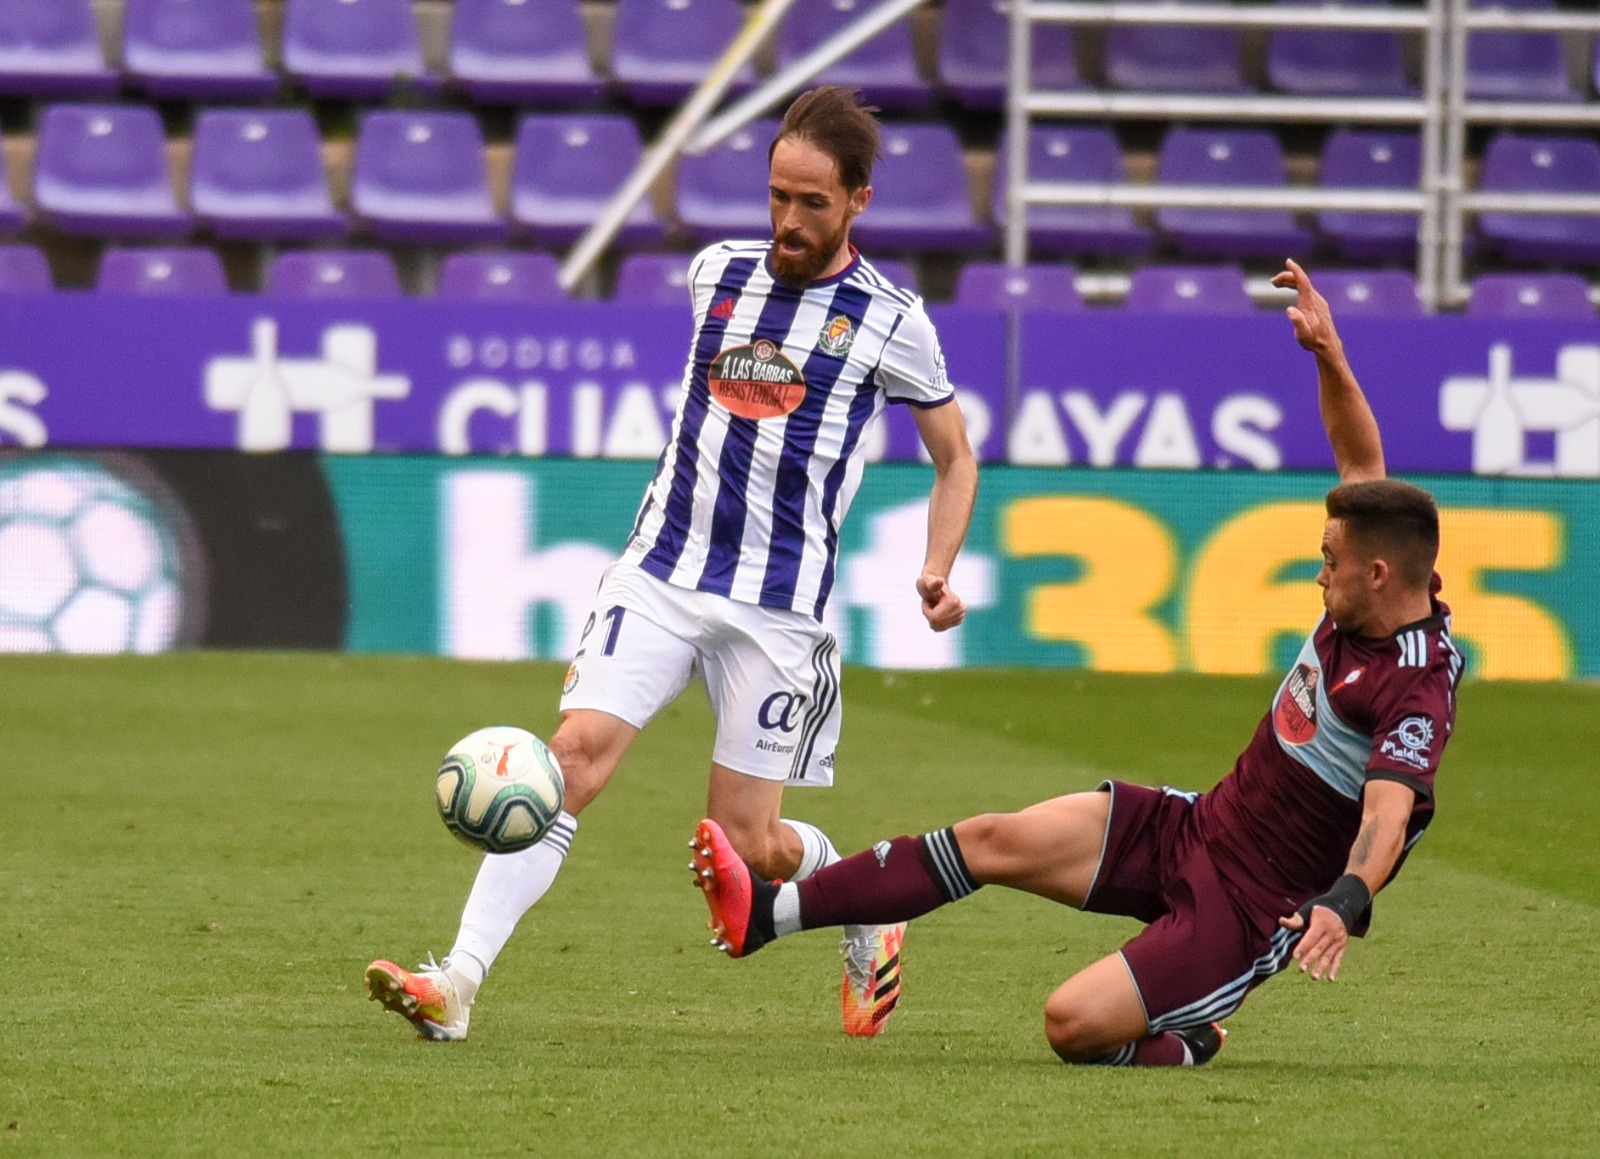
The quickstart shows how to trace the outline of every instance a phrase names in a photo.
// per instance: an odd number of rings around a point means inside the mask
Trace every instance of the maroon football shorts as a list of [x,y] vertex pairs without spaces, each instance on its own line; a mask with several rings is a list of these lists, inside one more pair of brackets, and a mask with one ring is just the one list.
[[1252,913],[1228,888],[1192,824],[1193,794],[1111,781],[1101,787],[1112,795],[1102,858],[1083,908],[1087,911],[1135,917],[1148,925],[1120,951],[1139,992],[1151,1033],[1210,1023],[1233,1013],[1251,989],[1287,965],[1299,935],[1277,927],[1278,914]]

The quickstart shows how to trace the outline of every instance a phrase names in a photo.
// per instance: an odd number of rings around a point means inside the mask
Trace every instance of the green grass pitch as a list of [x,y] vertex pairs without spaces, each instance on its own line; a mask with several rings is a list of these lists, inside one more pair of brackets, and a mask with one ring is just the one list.
[[[449,837],[433,813],[431,771],[447,745],[475,726],[502,721],[551,731],[560,668],[307,655],[194,654],[146,659],[0,658],[0,953],[7,969],[0,1032],[0,1158],[13,1155],[1228,1155],[1593,1155],[1600,1081],[1600,989],[1594,964],[1600,893],[1600,688],[1469,684],[1439,784],[1440,816],[1333,985],[1286,973],[1261,989],[1231,1021],[1228,1049],[1203,1071],[1115,1071],[1061,1066],[1043,1042],[1041,1003],[1057,981],[1118,945],[1136,926],[992,889],[916,923],[907,941],[905,999],[888,1034],[876,1041],[846,1041],[838,1027],[836,947],[827,933],[792,938],[746,963],[727,962],[708,947],[702,903],[685,869],[687,837],[702,811],[711,717],[693,690],[644,733],[608,792],[586,815],[559,885],[526,919],[485,988],[466,1044],[428,1045],[365,999],[360,973],[368,958],[446,952],[477,860]],[[1272,681],[1027,672],[896,675],[849,671],[838,789],[790,793],[789,813],[822,823],[844,850],[1087,786],[1106,775],[1200,789],[1227,769],[1271,696]]]

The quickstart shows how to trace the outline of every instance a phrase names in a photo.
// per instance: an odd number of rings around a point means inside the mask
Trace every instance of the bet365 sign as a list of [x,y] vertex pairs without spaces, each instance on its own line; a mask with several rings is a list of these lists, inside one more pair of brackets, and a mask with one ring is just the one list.
[[[1322,612],[1316,576],[1328,476],[986,468],[974,524],[951,582],[970,607],[965,625],[949,634],[931,634],[920,617],[912,583],[923,551],[930,470],[882,463],[868,471],[841,537],[839,575],[827,619],[851,662],[891,668],[936,668],[972,665],[1071,666],[1138,672],[1271,673],[1283,668]],[[619,554],[652,464],[334,457],[324,460],[344,529],[352,602],[349,645],[356,650],[429,652],[487,659],[566,658],[576,644],[602,569]],[[1438,564],[1455,629],[1476,677],[1537,679],[1600,674],[1600,603],[1593,587],[1600,570],[1600,483],[1423,478],[1442,504],[1443,546]]]

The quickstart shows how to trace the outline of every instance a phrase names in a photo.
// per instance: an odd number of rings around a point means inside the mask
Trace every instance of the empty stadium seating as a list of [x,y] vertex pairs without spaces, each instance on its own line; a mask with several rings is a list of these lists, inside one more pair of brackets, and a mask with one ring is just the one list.
[[[1029,208],[1027,234],[1030,252],[1045,256],[1096,254],[1129,255],[1144,253],[1152,245],[1149,231],[1135,222],[1129,209],[1118,207],[1068,206],[1034,206]],[[1122,152],[1114,134],[1104,126],[1072,125],[1031,125],[1027,173],[1032,181],[1096,183],[1119,183],[1127,180]],[[1006,205],[1008,142],[1002,142],[997,161],[991,207],[994,220],[1003,227],[1007,219]]]
[[636,304],[690,305],[690,296],[686,285],[692,255],[643,253],[626,256],[619,267],[614,296],[616,301]]
[[558,281],[559,265],[552,255],[540,252],[498,251],[457,253],[447,256],[441,265],[439,281],[436,292],[438,297],[459,300],[546,303],[564,301],[567,296]]
[[[511,193],[512,218],[536,244],[562,246],[574,243],[601,213],[643,154],[639,131],[633,119],[620,114],[534,114],[523,119],[517,133]],[[619,244],[628,247],[660,243],[666,232],[647,197],[633,207],[616,237]]]
[[119,74],[107,66],[99,40],[91,0],[8,0],[0,6],[0,93],[58,97],[106,97],[116,92]]
[[[1331,132],[1321,150],[1319,184],[1330,189],[1386,189],[1409,190],[1417,188],[1421,167],[1421,144],[1417,133],[1406,131],[1341,129]],[[1317,227],[1345,260],[1368,260],[1409,259],[1415,251],[1418,223],[1416,214],[1325,211],[1317,215]]]
[[[1503,132],[1490,141],[1483,159],[1481,189],[1496,192],[1573,193],[1600,195],[1600,145],[1591,136],[1534,136]],[[1516,262],[1592,262],[1600,259],[1600,216],[1485,213],[1479,217],[1479,230],[1507,258]]]
[[1315,284],[1339,317],[1358,316],[1377,316],[1400,317],[1421,315],[1424,311],[1415,280],[1411,273],[1390,269],[1374,270],[1318,270],[1314,278]]
[[682,158],[677,169],[677,215],[680,222],[700,242],[705,243],[723,238],[760,238],[771,232],[768,201],[765,195],[768,147],[778,127],[778,121],[759,121],[738,131],[705,154]]
[[1127,310],[1160,313],[1224,315],[1250,313],[1253,309],[1242,269],[1234,265],[1212,266],[1183,266],[1147,265],[1136,269],[1132,274],[1129,292],[1124,304]]
[[[908,18],[901,18],[818,76],[817,83],[836,83],[859,89],[869,102],[887,109],[922,109],[929,103],[933,90],[918,74]],[[874,0],[797,0],[786,14],[779,31],[777,54],[780,67],[793,63],[871,7]]]
[[[0,13],[0,235],[41,246],[68,287],[91,281],[96,248],[57,262],[51,238],[220,242],[234,284],[252,284],[274,254],[231,243],[387,243],[431,248],[389,255],[409,288],[455,292],[523,299],[550,291],[550,252],[527,264],[437,251],[506,242],[545,251],[571,246],[602,213],[674,103],[698,83],[752,8],[745,0],[123,0],[2,0]],[[823,77],[855,84],[887,109],[873,204],[854,232],[873,264],[927,284],[936,299],[983,293],[1011,308],[1036,308],[1032,288],[1014,301],[993,269],[1006,217],[1007,146],[1002,118],[1011,30],[1007,0],[939,0],[885,28]],[[1313,28],[1262,30],[1112,22],[1107,26],[1033,25],[1033,86],[1048,91],[1241,96],[1262,80],[1270,92],[1315,97],[1415,96],[1420,43],[1415,33]],[[1028,138],[1030,180],[1256,188],[1417,189],[1421,172],[1421,140],[1410,125],[1212,127],[1212,118],[1091,112],[1092,123],[1035,119]],[[1416,213],[1032,205],[1027,225],[1028,257],[1076,261],[1098,302],[1140,261],[1247,263],[1258,295],[1269,264],[1291,252],[1313,266],[1416,261]],[[775,121],[751,125],[703,157],[682,157],[626,219],[601,274],[580,284],[591,295],[628,254],[659,248],[669,270],[698,244],[768,231],[764,162]],[[1590,33],[1477,30],[1467,39],[1470,98],[1600,104],[1600,38]],[[1482,193],[1600,194],[1600,143],[1585,129],[1504,128],[1480,111],[1468,167]],[[1600,215],[1506,213],[1480,212],[1467,237],[1467,275],[1514,265],[1590,265],[1600,258]],[[736,91],[833,35],[879,0],[799,0]],[[1410,310],[1416,293],[1387,271],[1356,271],[1346,309]],[[1414,9],[1391,0],[1271,0],[1281,8]],[[1477,7],[1550,12],[1559,0],[1472,0]],[[1022,279],[1058,281],[1064,267],[1040,264]],[[358,268],[312,287],[343,294]]]
[[409,0],[286,0],[282,49],[285,70],[313,96],[362,99],[384,98],[402,84],[425,90],[434,85],[424,66],[414,11]]
[[386,241],[457,244],[501,239],[507,234],[508,224],[495,209],[489,185],[484,142],[478,121],[470,113],[377,111],[366,114],[359,129],[350,200],[357,219]]
[[[616,0],[612,72],[619,86],[634,101],[645,106],[678,104],[703,80],[727,44],[737,35],[744,17],[737,0]],[[756,78],[748,66],[740,70],[731,92],[747,88]]]
[[967,189],[959,142],[954,131],[947,126],[931,124],[886,124],[881,134],[882,156],[874,171],[874,198],[869,208],[856,222],[852,231],[864,247],[891,251],[976,252],[989,246],[994,232],[976,218]]
[[269,97],[279,88],[279,76],[265,66],[253,0],[125,0],[123,27],[123,62],[129,78],[154,97],[219,100],[245,100]]
[[215,251],[209,248],[192,246],[175,248],[108,248],[102,256],[95,289],[103,293],[150,295],[209,295],[226,293],[228,288],[221,261]]
[[1473,280],[1466,313],[1475,316],[1565,318],[1587,318],[1595,316],[1595,308],[1583,278],[1574,274],[1539,273],[1535,274],[1502,273],[1482,275]]
[[218,237],[281,241],[329,239],[345,235],[348,221],[334,207],[316,126],[310,114],[299,110],[214,110],[201,111],[194,128],[190,189],[191,204],[199,222]]
[[962,269],[957,284],[955,304],[966,307],[1024,312],[1071,312],[1085,309],[1084,304],[1075,287],[1073,269],[1062,265],[1031,265],[1017,269],[995,262],[969,262]]
[[454,0],[450,44],[450,73],[474,100],[487,103],[512,102],[565,105],[590,103],[602,97],[605,85],[592,68],[577,0]]
[[[944,24],[938,52],[938,74],[943,85],[958,103],[970,109],[996,109],[1003,105],[1006,95],[1010,49],[1009,0],[947,0],[943,10]],[[1073,90],[1084,86],[1078,68],[1076,42],[1070,25],[1046,24],[1033,29],[1030,68],[1034,88],[1053,91]]]
[[[1560,36],[1554,33],[1526,32],[1476,31],[1469,36],[1467,64],[1468,95],[1475,99],[1533,101],[1573,101],[1580,98],[1571,86]],[[1554,9],[1554,0],[1472,0],[1472,8],[1490,7],[1539,11]]]
[[[1398,34],[1378,31],[1323,29],[1276,29],[1269,36],[1266,60],[1267,75],[1273,88],[1288,93],[1325,96],[1402,96],[1414,93],[1404,71],[1403,46]],[[1286,7],[1311,7],[1331,4],[1355,7],[1386,7],[1390,0],[1277,0]]]
[[[1171,131],[1161,145],[1158,173],[1159,181],[1175,184],[1239,187],[1281,187],[1287,184],[1284,155],[1276,135],[1265,129],[1195,129],[1180,127]],[[1289,212],[1275,210],[1163,208],[1155,213],[1158,226],[1184,254],[1192,256],[1271,256],[1307,252],[1311,241],[1310,232],[1297,225]]]
[[[1158,92],[1230,93],[1248,90],[1242,71],[1240,34],[1234,29],[1117,24],[1108,29],[1105,40],[1105,69],[1108,81],[1114,88]],[[1204,3],[1208,0],[1174,0],[1178,3]],[[1154,3],[1158,0],[1132,0],[1136,3]]]
[[402,294],[398,273],[393,260],[387,253],[370,250],[322,250],[288,252],[277,255],[269,267],[264,288],[268,293],[299,298],[320,299],[393,298]]
[[146,105],[51,105],[41,118],[34,175],[34,200],[43,218],[65,233],[112,237],[184,237],[191,229],[191,218],[178,204],[165,150],[165,136],[160,116]]

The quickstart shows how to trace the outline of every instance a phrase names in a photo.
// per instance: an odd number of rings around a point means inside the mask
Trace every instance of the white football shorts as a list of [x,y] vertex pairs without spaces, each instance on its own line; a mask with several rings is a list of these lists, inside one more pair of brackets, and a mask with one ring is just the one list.
[[703,677],[718,725],[712,760],[728,768],[760,778],[810,786],[831,786],[842,715],[837,641],[821,624],[799,612],[767,608],[672,585],[620,560],[607,569],[564,684],[560,709],[599,709],[641,729],[688,685],[697,668]]

